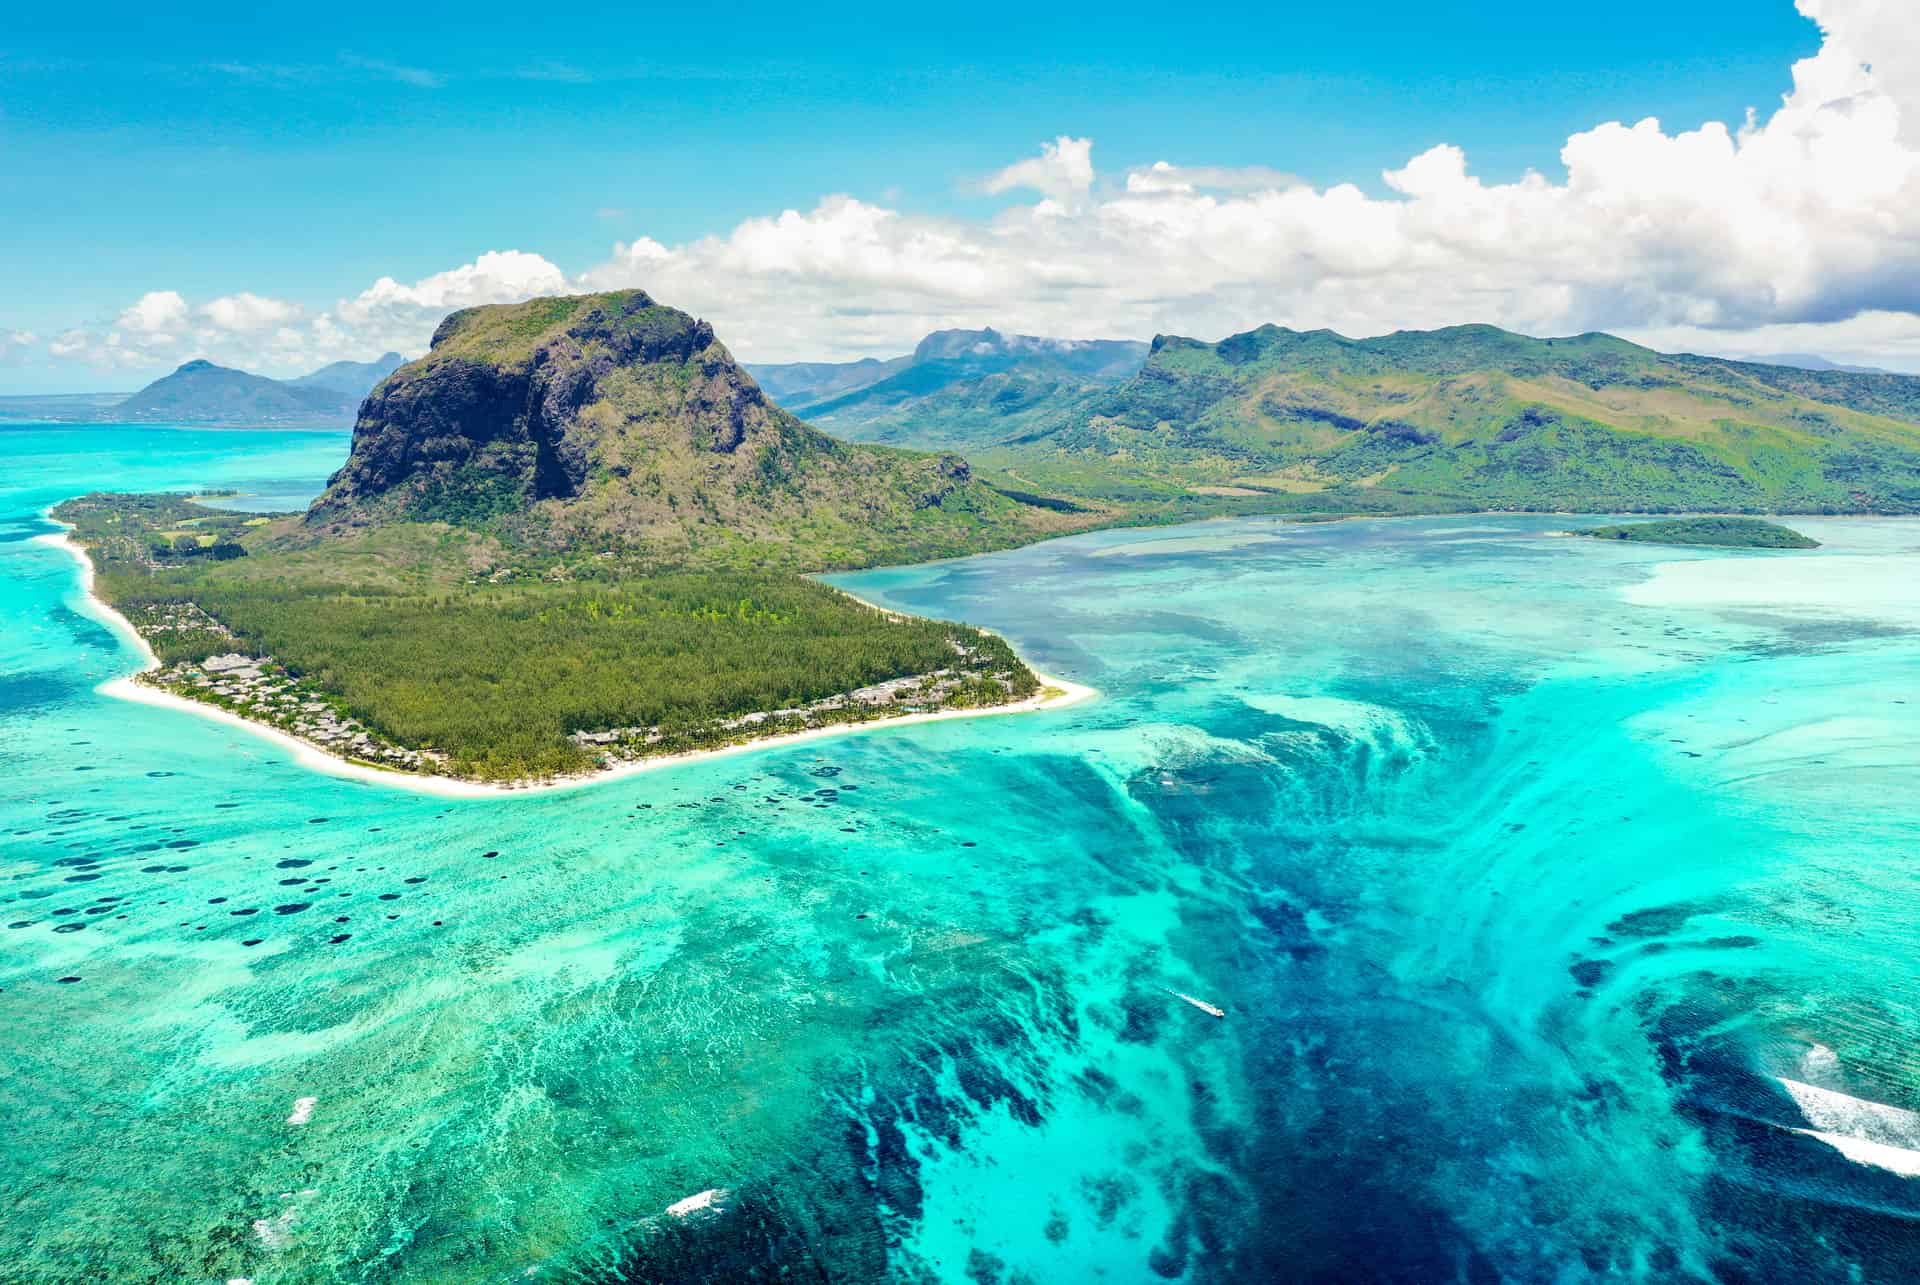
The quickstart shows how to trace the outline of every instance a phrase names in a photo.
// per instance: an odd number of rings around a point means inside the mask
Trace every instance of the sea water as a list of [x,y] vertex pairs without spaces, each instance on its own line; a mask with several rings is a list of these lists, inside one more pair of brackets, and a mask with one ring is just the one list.
[[1088,535],[988,557],[837,578],[868,599],[999,629],[1041,668],[1099,687],[1098,700],[1059,711],[870,731],[563,791],[459,801],[318,774],[247,731],[96,693],[138,658],[83,606],[75,560],[41,541],[48,504],[93,488],[238,488],[233,507],[297,508],[345,456],[345,435],[11,426],[0,439],[0,1279],[11,1281],[1367,1281],[1889,1281],[1920,1275],[1920,523],[1797,521],[1825,547],[1793,554],[1641,547],[1556,536],[1578,520],[1510,516],[1306,524],[1261,519]]

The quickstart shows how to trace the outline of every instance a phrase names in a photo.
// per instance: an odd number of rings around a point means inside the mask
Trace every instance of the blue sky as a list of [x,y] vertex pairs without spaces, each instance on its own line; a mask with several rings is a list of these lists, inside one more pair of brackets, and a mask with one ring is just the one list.
[[[1601,122],[1657,116],[1669,132],[1774,109],[1791,84],[1791,64],[1821,49],[1821,32],[1789,3],[1620,0],[1601,8],[1492,1],[1450,7],[1390,0],[1365,6],[1207,5],[1072,10],[1036,5],[841,8],[829,16],[795,5],[531,8],[527,6],[198,6],[191,19],[143,7],[33,5],[11,15],[0,45],[0,326],[40,335],[104,324],[146,291],[169,290],[195,301],[247,290],[318,310],[384,276],[408,283],[499,250],[526,250],[577,273],[641,236],[671,247],[840,192],[902,213],[982,223],[1023,196],[981,194],[977,182],[1060,136],[1093,139],[1102,175],[1156,162],[1283,170],[1320,189],[1350,181],[1374,197],[1389,195],[1380,175],[1439,143],[1459,147],[1485,182],[1513,182],[1531,168],[1560,183],[1566,139]],[[30,362],[0,369],[0,390],[123,386],[140,370]]]

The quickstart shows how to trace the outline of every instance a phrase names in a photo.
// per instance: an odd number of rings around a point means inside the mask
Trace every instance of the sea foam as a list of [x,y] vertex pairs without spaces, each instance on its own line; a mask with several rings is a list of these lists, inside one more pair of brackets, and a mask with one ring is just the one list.
[[1786,1088],[1813,1129],[1795,1130],[1829,1145],[1853,1162],[1879,1167],[1904,1176],[1920,1176],[1920,1113],[1868,1100],[1782,1077],[1780,1083]]

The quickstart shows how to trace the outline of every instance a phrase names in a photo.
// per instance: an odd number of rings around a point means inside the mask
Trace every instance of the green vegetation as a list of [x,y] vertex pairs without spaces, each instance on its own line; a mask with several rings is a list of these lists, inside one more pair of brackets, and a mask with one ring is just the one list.
[[385,378],[363,404],[348,461],[305,516],[280,520],[214,511],[177,496],[83,496],[56,510],[96,560],[98,590],[138,627],[166,666],[150,679],[370,762],[498,780],[542,776],[626,758],[904,712],[1008,703],[1034,694],[1038,681],[1002,641],[957,624],[898,617],[868,608],[796,573],[922,560],[999,548],[1111,520],[1106,512],[984,485],[960,457],[837,442],[766,401],[704,324],[635,290],[458,311],[439,326],[430,354]]
[[[386,377],[363,404],[349,459],[305,516],[279,520],[215,511],[177,496],[85,496],[59,509],[97,561],[100,591],[144,631],[179,689],[374,760],[502,780],[578,769],[595,762],[912,709],[1003,703],[1031,693],[1037,680],[1000,641],[955,624],[898,618],[863,607],[797,574],[974,553],[1110,523],[1158,523],[1253,511],[1314,517],[1495,508],[1603,511],[1920,511],[1920,382],[1662,356],[1603,335],[1544,342],[1479,326],[1358,341],[1267,327],[1214,344],[1160,338],[1141,367],[1137,344],[1060,344],[975,331],[932,335],[910,359],[770,371],[795,396],[887,440],[967,448],[974,459],[833,439],[769,402],[702,321],[629,291],[458,311],[439,327],[431,353]],[[1741,525],[1663,524],[1669,533],[1752,547],[1795,547]]]
[[655,302],[638,290],[459,311],[440,325],[431,353],[385,380],[363,406],[350,458],[303,523],[313,538],[373,525],[442,522],[552,555],[589,547],[665,567],[691,565],[820,570],[922,560],[1002,548],[1093,524],[1098,517],[1023,501],[980,484],[960,457],[848,444],[818,432],[766,400],[703,322]]
[[[269,658],[299,681],[299,694],[319,700],[396,746],[442,754],[453,774],[502,781],[586,769],[600,752],[572,739],[573,732],[646,728],[646,754],[702,747],[769,732],[877,717],[916,708],[991,705],[1031,696],[1038,682],[1002,640],[966,626],[881,613],[811,580],[787,574],[697,569],[638,575],[627,565],[591,558],[482,575],[472,567],[491,547],[454,531],[386,530],[333,547],[275,550],[272,531],[246,515],[216,513],[176,497],[90,495],[55,509],[97,561],[96,591],[135,622],[165,665],[193,664],[227,653]],[[263,550],[243,561],[218,563],[150,541],[160,526],[240,533]],[[886,680],[942,672],[942,681],[904,690],[899,699],[729,727],[739,716],[800,708]],[[187,688],[185,694],[261,713]]]
[[1044,425],[1137,372],[1147,355],[1147,344],[1131,341],[1061,341],[987,331],[942,330],[926,337],[911,355],[890,360],[755,367],[752,372],[787,409],[848,440],[969,453]]
[[1786,368],[1657,353],[1604,334],[1541,341],[1478,325],[1354,341],[1325,330],[1305,333],[1268,326],[1212,344],[1162,336],[1137,374],[1107,388],[1053,382],[1028,365],[956,382],[887,411],[855,417],[842,406],[872,406],[873,393],[841,394],[821,422],[841,432],[961,451],[1004,492],[1068,500],[1114,520],[1166,520],[1215,512],[1428,512],[1473,509],[1550,511],[1920,513],[1920,378]]
[[1583,530],[1576,533],[1595,538],[1662,544],[1767,549],[1807,549],[1819,547],[1819,542],[1787,527],[1760,519],[1732,517],[1702,517],[1608,526]]

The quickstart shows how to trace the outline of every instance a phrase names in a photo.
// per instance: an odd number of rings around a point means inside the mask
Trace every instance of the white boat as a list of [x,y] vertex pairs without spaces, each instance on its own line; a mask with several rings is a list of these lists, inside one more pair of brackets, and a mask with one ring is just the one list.
[[1215,1005],[1190,995],[1169,989],[1168,993],[1216,1018],[1223,1018],[1227,1015],[1223,1009]]

